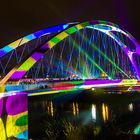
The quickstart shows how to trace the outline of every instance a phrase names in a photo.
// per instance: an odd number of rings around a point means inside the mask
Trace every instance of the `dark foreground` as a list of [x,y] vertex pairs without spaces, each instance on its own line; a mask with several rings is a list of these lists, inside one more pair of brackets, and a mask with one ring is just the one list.
[[77,91],[66,93],[62,93],[50,95],[37,96],[33,97],[29,97],[29,106],[28,115],[29,119],[28,123],[29,129],[29,138],[35,140],[44,140],[48,139],[55,140],[59,139],[63,140],[67,139],[72,140],[89,140],[93,139],[98,140],[125,140],[123,139],[131,140],[140,139],[140,94],[137,92],[132,92],[120,94],[123,92],[117,90],[117,91],[113,93],[113,88],[111,91],[107,90],[103,92],[102,88],[95,91],[89,90],[84,91]]

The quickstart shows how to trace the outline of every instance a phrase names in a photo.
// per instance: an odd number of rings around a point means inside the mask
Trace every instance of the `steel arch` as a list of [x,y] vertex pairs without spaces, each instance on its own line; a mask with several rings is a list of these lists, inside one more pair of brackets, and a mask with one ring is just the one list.
[[[92,21],[79,23],[70,27],[69,28],[64,30],[51,39],[42,46],[41,46],[39,50],[35,52],[25,61],[18,67],[16,67],[9,72],[1,81],[0,84],[4,83],[8,80],[20,80],[33,65],[40,60],[44,56],[48,49],[50,49],[56,45],[58,43],[67,37],[84,28],[90,28],[101,31],[102,32],[106,34],[115,40],[128,56],[136,72],[136,75],[137,79],[140,79],[140,72],[133,58],[133,54],[135,53],[139,55],[140,55],[140,49],[139,45],[135,39],[131,34],[124,30],[119,28],[120,27],[110,22],[102,21],[98,20],[94,20]],[[119,32],[121,33],[128,37],[135,45],[136,47],[136,51],[134,52],[131,51],[128,46],[127,46],[117,38],[117,36],[111,32],[114,31]]]

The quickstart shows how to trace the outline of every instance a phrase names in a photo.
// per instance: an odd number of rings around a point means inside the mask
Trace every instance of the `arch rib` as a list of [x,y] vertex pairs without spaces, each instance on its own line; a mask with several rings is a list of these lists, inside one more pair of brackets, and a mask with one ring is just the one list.
[[126,35],[135,43],[137,49],[139,47],[137,42],[136,41],[133,37],[132,35],[131,35],[127,32],[125,32],[112,23],[103,21],[89,21],[91,22],[86,22],[80,23],[66,29],[51,39],[46,43],[42,46],[41,46],[39,50],[35,52],[24,62],[18,67],[13,69],[7,74],[5,78],[1,80],[0,84],[4,84],[7,80],[20,80],[32,66],[42,58],[43,58],[46,52],[57,44],[64,39],[70,35],[71,35],[80,30],[87,27],[92,27],[94,29],[101,31],[105,33],[111,37],[122,47],[124,51],[130,59],[130,60],[136,71],[137,78],[140,79],[140,74],[137,67],[133,62],[133,58],[132,60],[129,54],[130,52],[130,51],[128,47],[123,43],[111,32],[110,31],[112,30],[106,29],[97,28],[97,25],[103,26],[101,25],[106,25],[112,28],[112,27],[116,27],[115,28],[114,30]]
[[55,26],[41,30],[38,31],[28,35],[17,40],[7,45],[0,49],[0,58],[4,57],[6,55],[15,49],[26,43],[28,43],[28,42],[40,37],[46,35],[46,34],[57,33],[64,30],[69,27],[69,25],[73,24],[72,25],[76,23],[66,23],[68,24],[64,24]]

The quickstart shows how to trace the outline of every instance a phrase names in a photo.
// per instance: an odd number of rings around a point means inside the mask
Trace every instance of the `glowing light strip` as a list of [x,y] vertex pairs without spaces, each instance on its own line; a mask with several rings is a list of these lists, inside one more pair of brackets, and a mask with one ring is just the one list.
[[83,85],[79,87],[82,88],[90,88],[94,87],[92,88],[101,87],[108,87],[115,86],[119,86],[126,85],[124,86],[129,85],[133,85],[137,84],[137,82],[131,83],[133,82],[128,82],[124,83],[120,82],[122,83],[115,83],[103,84],[99,84],[87,85]]
[[58,91],[48,91],[44,92],[39,92],[30,94],[27,96],[35,96],[40,95],[51,94],[55,94],[60,92]]
[[52,94],[61,93],[68,92],[77,91],[78,90],[79,92],[79,88],[74,88],[66,90],[64,88],[64,90],[50,91],[44,92],[40,92],[28,94],[28,96],[35,96],[48,94]]
[[108,87],[115,86],[119,86],[126,85],[124,86],[129,85],[133,85],[137,84],[137,81],[133,82],[134,83],[130,82],[126,82],[116,83],[100,84],[86,85],[81,85],[83,86],[80,85],[79,87],[79,85],[74,88],[66,90],[60,90],[54,91],[40,92],[28,94],[28,96],[35,96],[39,95],[52,94],[61,93],[65,92],[69,92],[76,91],[80,89],[80,90],[89,89],[93,87],[93,88],[100,87]]
[[59,82],[54,85],[54,84],[51,86],[50,87],[48,83],[47,85],[53,90],[47,89],[50,91],[34,92],[37,89],[33,89],[33,92],[26,91],[25,92],[23,91],[14,91],[2,93],[0,93],[0,98],[10,96],[17,95],[21,95],[25,94],[29,96],[42,95],[49,94],[53,94],[57,93],[76,91],[80,89],[82,90],[85,89],[105,87],[118,86],[133,86],[131,85],[139,86],[140,84],[138,83],[140,82],[135,79],[129,80],[126,79],[122,80],[94,80],[78,81],[63,82]]
[[28,94],[28,92],[24,92],[20,91],[16,92],[18,91],[12,91],[10,92],[6,92],[0,93],[0,98],[5,97],[11,96],[18,95]]

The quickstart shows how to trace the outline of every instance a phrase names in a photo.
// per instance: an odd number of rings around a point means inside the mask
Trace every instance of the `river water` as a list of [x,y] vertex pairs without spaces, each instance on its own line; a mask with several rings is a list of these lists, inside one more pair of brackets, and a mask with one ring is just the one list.
[[136,139],[139,137],[140,131],[140,94],[137,92],[128,92],[123,93],[121,88],[116,90],[112,89],[98,89],[96,92],[91,89],[87,90],[81,91],[71,91],[50,95],[36,96],[32,97],[28,97],[28,122],[29,138],[34,140],[53,139],[51,140],[60,139],[73,139],[77,140],[92,139],[109,139],[120,138],[124,137],[125,139],[129,139],[130,137]]

